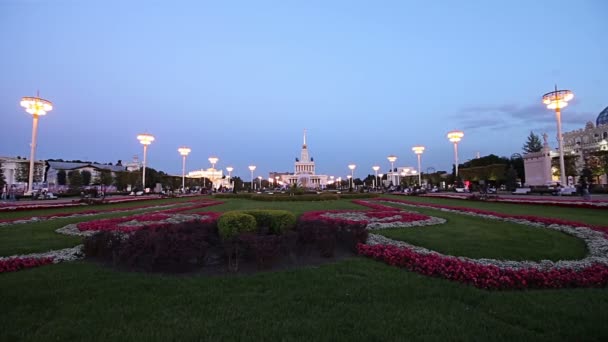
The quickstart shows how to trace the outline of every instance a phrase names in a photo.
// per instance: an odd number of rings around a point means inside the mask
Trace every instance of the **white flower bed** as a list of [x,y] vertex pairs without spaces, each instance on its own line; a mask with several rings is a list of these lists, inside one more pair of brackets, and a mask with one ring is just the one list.
[[374,230],[396,228],[402,228],[417,227],[441,224],[446,223],[445,219],[434,217],[429,217],[429,219],[423,220],[410,221],[404,218],[398,211],[393,216],[380,218],[367,216],[366,212],[328,212],[320,216],[323,217],[333,219],[339,219],[359,222],[363,221],[368,222],[366,229],[371,231]]
[[35,253],[23,255],[15,255],[7,257],[0,257],[0,261],[3,260],[15,258],[52,258],[54,263],[78,260],[83,258],[84,254],[82,250],[83,246],[82,244],[74,247],[57,250],[53,250],[41,253]]
[[446,255],[438,252],[404,242],[395,240],[376,234],[370,234],[367,241],[369,245],[383,244],[409,248],[421,254],[433,254],[457,258],[463,261],[474,263],[486,266],[493,265],[503,269],[525,269],[534,268],[539,270],[562,269],[571,269],[580,270],[597,263],[608,265],[608,241],[604,233],[583,226],[579,227],[575,227],[566,225],[552,224],[548,225],[541,223],[533,222],[523,219],[505,218],[492,215],[475,213],[443,208],[435,208],[428,206],[386,201],[389,203],[412,207],[430,208],[447,212],[515,223],[541,229],[550,229],[562,232],[581,239],[586,245],[588,250],[588,254],[584,259],[578,260],[562,260],[558,261],[542,260],[538,262],[534,261],[519,261],[492,259],[486,258],[476,259]]

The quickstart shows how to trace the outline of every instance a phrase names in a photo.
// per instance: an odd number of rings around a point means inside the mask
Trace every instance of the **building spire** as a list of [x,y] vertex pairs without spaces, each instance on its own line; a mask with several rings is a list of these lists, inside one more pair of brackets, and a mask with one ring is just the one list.
[[306,146],[306,129],[304,129],[303,140],[303,146]]

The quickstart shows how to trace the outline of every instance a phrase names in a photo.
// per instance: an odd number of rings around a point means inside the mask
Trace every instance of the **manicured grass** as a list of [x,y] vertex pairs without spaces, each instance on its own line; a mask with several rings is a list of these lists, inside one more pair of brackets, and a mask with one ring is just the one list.
[[0,340],[63,341],[99,341],[236,340],[259,341],[295,340],[306,341],[402,341],[406,340],[555,341],[600,341],[608,339],[608,326],[604,323],[608,317],[608,289],[598,289],[490,292],[441,279],[426,277],[367,259],[355,258],[333,264],[293,271],[229,277],[173,276],[122,272],[86,262],[62,264],[0,275]]
[[[0,212],[0,220],[5,219],[27,218],[35,215],[38,216],[42,216],[60,213],[77,213],[92,210],[103,210],[126,209],[143,206],[152,206],[176,203],[184,202],[196,199],[211,199],[211,197],[204,197],[186,197],[166,199],[136,201],[123,203],[96,205],[88,205],[64,208],[46,209],[27,210]],[[49,204],[53,204],[53,202],[48,202]]]
[[352,203],[351,200],[313,201],[291,202],[282,202],[278,201],[274,202],[266,202],[243,199],[220,199],[226,203],[219,205],[195,210],[194,212],[199,211],[218,211],[223,212],[233,210],[266,209],[270,209],[287,210],[292,212],[298,216],[305,212],[310,211],[344,209],[367,210],[369,208]]
[[600,209],[574,208],[560,207],[545,205],[531,205],[475,201],[467,200],[447,199],[427,197],[386,195],[382,197],[400,199],[415,202],[439,204],[475,208],[503,213],[522,215],[529,215],[556,218],[581,222],[596,225],[608,225],[608,209],[604,210]]
[[392,206],[446,219],[447,224],[423,227],[390,229],[378,231],[377,233],[393,239],[405,241],[414,245],[425,247],[445,254],[475,258],[490,258],[510,260],[533,260],[538,261],[546,259],[555,261],[562,260],[583,258],[587,252],[586,246],[582,240],[560,232],[511,223],[485,219],[463,215],[442,212],[438,210],[425,209],[417,208],[413,209],[393,204],[383,203]]

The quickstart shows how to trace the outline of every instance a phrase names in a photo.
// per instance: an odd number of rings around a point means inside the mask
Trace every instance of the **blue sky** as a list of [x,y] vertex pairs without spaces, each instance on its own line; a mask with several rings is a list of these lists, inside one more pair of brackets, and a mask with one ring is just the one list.
[[209,167],[208,156],[219,156],[219,167],[235,166],[235,174],[248,178],[247,164],[257,164],[256,174],[266,175],[268,171],[292,171],[294,158],[299,155],[303,128],[308,129],[308,146],[317,164],[317,173],[346,176],[349,162],[357,164],[356,176],[372,173],[371,166],[378,163],[385,172],[389,153],[399,156],[398,165],[415,165],[416,159],[410,148],[418,143],[427,146],[422,169],[450,170],[454,152],[445,133],[460,128],[466,132],[460,147],[460,161],[491,153],[508,156],[519,151],[530,130],[548,133],[555,147],[556,124],[553,114],[541,106],[541,96],[557,85],[575,92],[575,100],[563,113],[565,131],[581,127],[608,105],[608,46],[606,42],[608,1],[591,1],[238,1],[132,1],[0,0],[0,119],[0,156],[30,155],[31,119],[19,106],[20,97],[39,94],[54,102],[55,109],[40,122],[37,158],[83,159],[114,163],[143,153],[135,135],[147,131],[157,136],[148,153],[149,166],[177,174],[182,173],[178,146],[191,146],[188,169]]

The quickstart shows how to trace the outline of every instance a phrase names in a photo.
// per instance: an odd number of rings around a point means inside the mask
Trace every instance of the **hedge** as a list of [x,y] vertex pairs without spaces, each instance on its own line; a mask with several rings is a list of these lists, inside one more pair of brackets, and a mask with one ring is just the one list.
[[290,212],[282,210],[246,210],[242,212],[252,216],[256,219],[258,227],[268,227],[270,233],[279,235],[294,228],[296,223],[296,218],[294,214]]
[[232,211],[223,214],[218,221],[218,229],[220,237],[224,239],[236,238],[239,234],[249,232],[257,232],[257,223],[255,217],[249,214],[242,212],[236,211]]

